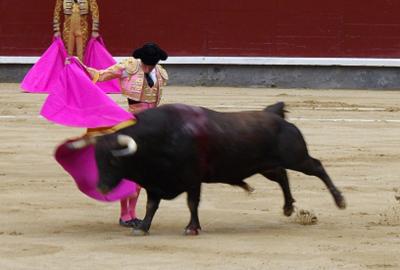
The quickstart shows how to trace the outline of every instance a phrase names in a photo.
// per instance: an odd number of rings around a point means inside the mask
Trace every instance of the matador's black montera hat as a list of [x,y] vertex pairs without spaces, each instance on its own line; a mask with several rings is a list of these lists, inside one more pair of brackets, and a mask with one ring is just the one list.
[[139,59],[145,64],[148,65],[155,65],[161,60],[166,60],[168,57],[167,53],[158,46],[157,44],[153,43],[146,43],[142,47],[135,50],[134,51],[132,55],[134,58]]

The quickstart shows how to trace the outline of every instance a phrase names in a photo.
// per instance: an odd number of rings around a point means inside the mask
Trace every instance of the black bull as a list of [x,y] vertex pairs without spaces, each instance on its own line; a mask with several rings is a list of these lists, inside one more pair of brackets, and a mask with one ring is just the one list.
[[159,205],[161,199],[172,199],[186,191],[187,201],[191,216],[185,232],[189,234],[197,234],[201,228],[198,216],[198,210],[202,183],[224,183],[241,187],[248,191],[252,189],[243,180],[258,173],[280,185],[284,196],[284,214],[289,217],[293,212],[294,200],[291,193],[286,168],[318,177],[324,182],[339,208],[345,208],[345,200],[328,175],[320,161],[309,156],[304,138],[298,128],[284,119],[284,103],[277,103],[261,111],[226,113],[218,112],[200,107],[195,107],[178,104],[166,105],[137,114],[137,123],[115,133],[85,140],[83,144],[94,143],[96,159],[99,171],[99,179],[98,188],[103,192],[107,192],[116,186],[123,178],[132,179],[143,187],[147,193],[147,205],[144,220],[133,232],[143,234],[149,231],[153,217]]

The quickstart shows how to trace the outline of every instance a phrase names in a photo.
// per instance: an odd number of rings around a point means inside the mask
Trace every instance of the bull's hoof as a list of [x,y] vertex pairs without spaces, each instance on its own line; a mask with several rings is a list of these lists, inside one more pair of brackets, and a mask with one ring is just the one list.
[[196,229],[186,228],[184,234],[187,236],[194,236],[199,235],[200,231],[200,229]]
[[288,206],[290,207],[284,207],[283,209],[284,215],[288,217],[292,215],[294,211],[294,210],[293,206]]
[[346,207],[346,202],[344,198],[345,197],[341,197],[336,200],[337,207],[341,209],[345,209]]
[[148,231],[144,231],[139,229],[134,228],[132,231],[132,234],[135,236],[144,236],[149,234],[149,233]]

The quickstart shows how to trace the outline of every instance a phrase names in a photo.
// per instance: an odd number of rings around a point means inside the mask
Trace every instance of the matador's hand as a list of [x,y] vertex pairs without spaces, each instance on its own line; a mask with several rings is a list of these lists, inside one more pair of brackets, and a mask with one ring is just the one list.
[[54,33],[54,37],[60,37],[61,35],[62,34],[58,31],[57,31],[55,32]]
[[94,38],[95,38],[99,37],[99,33],[96,31],[92,31],[91,37],[92,36]]

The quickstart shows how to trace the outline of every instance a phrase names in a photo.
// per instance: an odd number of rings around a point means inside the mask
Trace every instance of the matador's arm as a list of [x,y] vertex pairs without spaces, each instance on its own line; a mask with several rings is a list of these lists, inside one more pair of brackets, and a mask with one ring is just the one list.
[[60,31],[61,15],[61,14],[63,2],[62,0],[56,0],[56,1],[53,18],[53,31],[56,35],[57,32],[59,35]]
[[100,25],[99,18],[99,10],[98,5],[96,0],[89,0],[91,16],[92,16],[92,32],[98,32],[99,30],[99,23]]
[[122,77],[122,74],[126,67],[124,64],[124,62],[115,64],[107,68],[102,70],[90,67],[84,64],[83,63],[78,57],[74,57],[84,68],[89,75],[92,80],[93,83],[106,81]]
[[104,70],[99,70],[89,67],[85,66],[86,70],[90,75],[91,78],[94,83],[99,82],[106,81],[118,78],[121,78],[123,70],[124,70],[124,66],[120,64],[116,64]]

